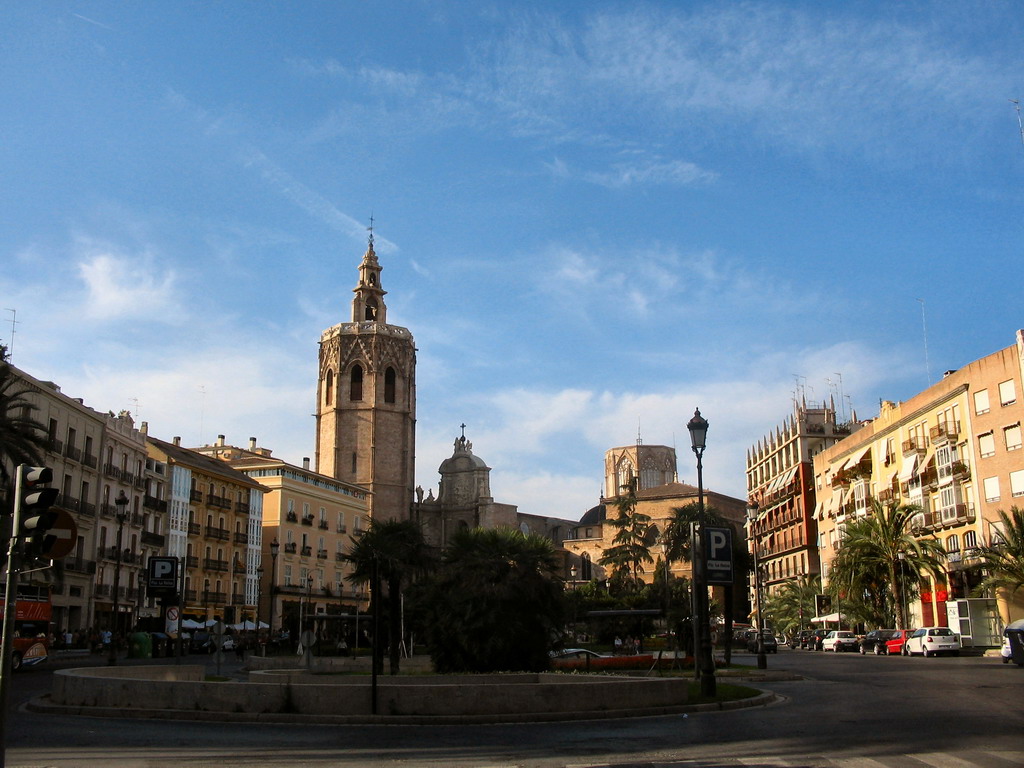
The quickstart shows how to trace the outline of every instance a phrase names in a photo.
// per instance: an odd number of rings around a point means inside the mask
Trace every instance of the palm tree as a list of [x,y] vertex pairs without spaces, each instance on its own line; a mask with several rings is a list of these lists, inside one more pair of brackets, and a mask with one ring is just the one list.
[[[425,572],[433,561],[419,525],[414,520],[372,520],[367,529],[351,539],[354,543],[344,558],[354,565],[349,580],[355,583],[372,583],[375,574],[387,582],[388,612],[389,670],[392,675],[398,674],[400,661],[402,591],[404,586],[417,575]],[[383,609],[374,583],[373,604],[371,608],[375,615]],[[382,639],[374,637],[375,648]]]
[[1012,601],[1017,591],[1024,587],[1024,509],[1013,505],[1009,514],[999,509],[999,537],[990,544],[979,548],[978,555],[982,562],[980,566],[988,572],[976,589],[977,594],[1002,589]]
[[636,510],[636,478],[621,488],[626,492],[619,496],[615,503],[618,513],[615,518],[605,521],[617,530],[612,540],[612,546],[605,550],[598,562],[612,568],[612,579],[619,582],[637,585],[641,583],[640,575],[643,571],[644,564],[654,562],[649,549],[652,531],[651,517]]
[[535,534],[525,534],[515,529],[476,529],[457,530],[445,552],[442,566],[432,581],[428,608],[428,643],[435,669],[440,672],[536,671],[547,670],[552,643],[560,634],[564,612],[564,587],[558,576],[560,561],[550,540]]
[[822,591],[820,574],[802,574],[796,578],[785,581],[767,600],[766,612],[771,614],[776,630],[789,634],[803,629],[807,620],[815,614],[815,598]]
[[25,397],[32,391],[22,383],[6,360],[7,349],[0,344],[0,492],[3,496],[3,508],[10,512],[13,502],[11,469],[19,464],[42,465],[47,444],[45,427],[36,421],[31,414],[38,408]]
[[936,538],[916,538],[911,531],[911,520],[920,510],[916,505],[884,505],[873,499],[870,514],[847,524],[829,576],[830,589],[842,593],[849,587],[848,595],[860,598],[871,607],[868,618],[882,626],[895,614],[897,629],[906,629],[904,599],[908,588],[919,586],[923,572],[942,579],[945,553],[941,543]]

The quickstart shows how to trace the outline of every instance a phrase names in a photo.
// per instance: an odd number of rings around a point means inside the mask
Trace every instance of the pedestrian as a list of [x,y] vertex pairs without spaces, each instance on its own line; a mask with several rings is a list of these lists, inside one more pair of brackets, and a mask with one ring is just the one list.
[[618,635],[614,639],[614,645],[613,643],[614,650],[614,654],[617,655],[621,654],[622,650],[622,644],[623,646],[622,640]]

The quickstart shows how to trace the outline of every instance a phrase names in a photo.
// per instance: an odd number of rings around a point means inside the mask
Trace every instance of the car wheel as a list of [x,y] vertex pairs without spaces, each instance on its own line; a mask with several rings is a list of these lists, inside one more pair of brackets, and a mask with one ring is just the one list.
[[874,650],[874,655],[879,656],[883,654],[883,651],[880,645],[875,645]]
[[22,661],[22,656],[20,652],[14,651],[12,657],[12,669],[16,670],[20,669]]
[[922,653],[925,658],[929,658],[932,654],[927,648],[923,648]]
[[861,655],[866,655],[867,652],[865,647],[863,646],[865,645],[861,645],[859,649]]

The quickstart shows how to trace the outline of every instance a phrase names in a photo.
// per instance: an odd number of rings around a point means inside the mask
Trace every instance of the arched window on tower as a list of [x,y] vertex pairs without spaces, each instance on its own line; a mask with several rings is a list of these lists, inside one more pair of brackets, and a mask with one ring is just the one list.
[[363,398],[363,369],[358,365],[354,365],[351,371],[350,384],[350,401],[361,401]]
[[371,298],[366,301],[364,319],[368,321],[376,320],[377,314],[377,301],[373,298]]
[[324,388],[325,390],[324,399],[325,405],[330,406],[333,402],[334,375],[332,370],[328,370],[325,379],[325,384]]
[[384,397],[385,403],[395,403],[396,399],[396,374],[394,368],[388,367],[385,372],[384,391]]

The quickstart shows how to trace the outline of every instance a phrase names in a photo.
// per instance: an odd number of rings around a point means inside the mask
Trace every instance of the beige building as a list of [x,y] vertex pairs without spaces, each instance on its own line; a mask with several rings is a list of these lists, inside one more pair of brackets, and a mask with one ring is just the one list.
[[348,583],[352,566],[343,559],[354,539],[369,523],[368,495],[365,489],[312,471],[306,458],[301,467],[273,457],[272,451],[258,446],[255,438],[251,438],[247,449],[226,445],[223,436],[219,436],[216,445],[199,448],[198,452],[227,462],[229,466],[261,485],[265,491],[263,499],[260,601],[259,620],[272,626],[272,632],[284,626],[297,631],[300,611],[318,615],[353,613],[368,608],[367,586]]
[[942,380],[903,403],[883,402],[880,414],[856,433],[815,457],[814,469],[820,551],[824,576],[842,538],[844,523],[869,513],[873,498],[883,503],[914,504],[921,510],[914,520],[916,535],[938,538],[946,549],[947,569],[943,579],[928,578],[919,595],[907,596],[911,617],[918,626],[954,624],[969,643],[990,644],[986,620],[1007,622],[1024,616],[1024,594],[1013,601],[999,595],[997,620],[985,602],[969,602],[981,577],[977,567],[977,547],[998,542],[997,509],[1008,511],[1016,496],[1024,496],[1024,454],[1021,450],[1022,386],[1021,368],[1024,357],[1024,333],[1018,331],[1016,344],[946,374]]
[[170,481],[167,554],[184,560],[184,603],[182,615],[186,618],[202,622],[217,618],[231,624],[254,620],[258,593],[257,572],[262,534],[262,486],[226,463],[181,446],[177,437],[170,443],[148,436],[147,441],[150,458],[166,466]]
[[[26,393],[25,398],[36,408],[27,414],[44,428],[48,447],[43,463],[53,471],[53,484],[59,491],[55,507],[69,513],[75,525],[73,551],[49,569],[26,575],[27,580],[51,584],[54,632],[86,630],[90,628],[128,630],[138,618],[156,614],[156,603],[146,595],[141,573],[149,556],[160,552],[165,544],[166,514],[164,467],[148,460],[145,439],[127,412],[102,414],[85,405],[82,400],[65,395],[55,383],[39,380],[11,365],[11,370]],[[116,498],[125,493],[124,520],[118,520]],[[117,594],[117,621],[114,614],[114,580],[121,552]],[[117,545],[120,529],[121,547]]]

